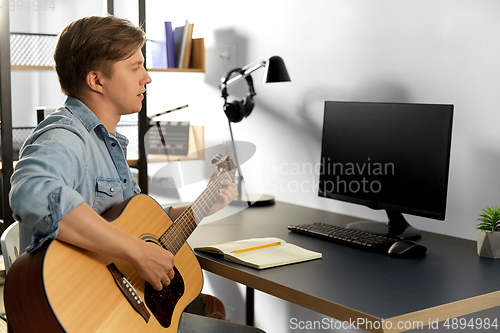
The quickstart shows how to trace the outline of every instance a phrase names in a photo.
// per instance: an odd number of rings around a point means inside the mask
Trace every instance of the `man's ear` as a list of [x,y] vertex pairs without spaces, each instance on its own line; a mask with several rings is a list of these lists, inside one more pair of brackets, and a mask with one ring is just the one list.
[[99,93],[103,93],[102,92],[103,89],[101,79],[103,75],[101,72],[97,71],[91,71],[87,74],[86,78],[86,82],[89,88],[94,91]]

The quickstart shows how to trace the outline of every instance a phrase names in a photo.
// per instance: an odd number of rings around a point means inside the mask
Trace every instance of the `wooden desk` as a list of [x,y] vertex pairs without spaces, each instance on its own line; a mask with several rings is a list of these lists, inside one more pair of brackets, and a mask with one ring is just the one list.
[[[366,320],[372,323],[385,321],[384,328],[397,327],[398,323],[421,322],[426,326],[436,319],[440,321],[500,306],[500,261],[477,257],[476,242],[425,232],[420,242],[429,248],[426,256],[419,258],[399,259],[347,247],[289,232],[286,225],[318,221],[344,226],[348,223],[360,219],[295,205],[278,202],[273,206],[247,209],[218,221],[199,226],[188,241],[191,247],[254,237],[275,236],[311,250],[324,253],[322,259],[264,270],[257,270],[223,260],[213,255],[194,251],[203,269],[277,297],[342,321]],[[406,329],[376,329],[364,328],[374,332],[398,332]]]

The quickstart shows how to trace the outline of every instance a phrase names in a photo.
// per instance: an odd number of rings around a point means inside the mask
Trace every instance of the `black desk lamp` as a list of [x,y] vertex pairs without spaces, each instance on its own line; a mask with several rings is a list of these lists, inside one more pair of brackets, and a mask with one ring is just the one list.
[[[254,102],[253,98],[256,94],[253,84],[253,80],[250,74],[260,68],[265,67],[265,72],[262,83],[283,82],[291,81],[284,62],[280,56],[274,56],[266,60],[262,60],[249,64],[242,68],[236,68],[229,71],[226,75],[221,78],[221,94],[224,99],[224,111],[228,119],[228,123],[234,152],[234,156],[238,169],[238,197],[231,203],[235,205],[260,206],[270,205],[274,204],[274,197],[269,195],[256,196],[252,196],[245,192],[246,199],[242,199],[242,186],[243,176],[237,159],[235,146],[231,123],[240,121],[251,113],[254,106]],[[243,100],[228,102],[228,95],[227,88],[243,78],[247,81],[248,93]]]

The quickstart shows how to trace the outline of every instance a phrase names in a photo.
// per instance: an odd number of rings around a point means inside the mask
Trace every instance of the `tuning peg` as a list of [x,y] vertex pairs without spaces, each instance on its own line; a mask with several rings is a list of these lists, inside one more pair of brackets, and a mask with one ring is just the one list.
[[218,164],[220,160],[220,156],[219,155],[221,154],[216,154],[211,161],[212,164]]

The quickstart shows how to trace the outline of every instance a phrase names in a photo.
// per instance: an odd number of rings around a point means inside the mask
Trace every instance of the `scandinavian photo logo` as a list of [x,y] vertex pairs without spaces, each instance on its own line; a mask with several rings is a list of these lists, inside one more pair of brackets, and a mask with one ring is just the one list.
[[349,193],[353,194],[358,193],[379,193],[383,187],[383,177],[392,176],[396,173],[394,163],[372,161],[369,156],[366,161],[358,162],[333,162],[329,159],[324,159],[319,163],[289,163],[283,162],[278,165],[276,160],[272,159],[267,162],[268,176],[266,184],[271,191],[276,191],[292,193],[300,192],[305,193],[316,193],[320,190],[319,178],[323,179],[320,193],[334,193],[338,194]]
[[357,193],[361,192],[366,193],[379,193],[382,189],[382,183],[379,179],[385,176],[390,176],[395,174],[395,167],[394,163],[387,163],[374,162],[368,157],[366,161],[361,162],[347,162],[343,163],[337,162],[333,162],[324,159],[321,164],[321,174],[325,179],[323,183],[323,193]]

